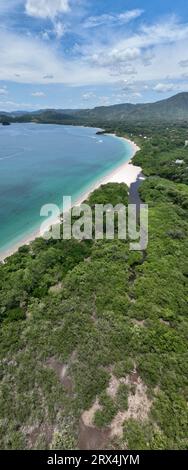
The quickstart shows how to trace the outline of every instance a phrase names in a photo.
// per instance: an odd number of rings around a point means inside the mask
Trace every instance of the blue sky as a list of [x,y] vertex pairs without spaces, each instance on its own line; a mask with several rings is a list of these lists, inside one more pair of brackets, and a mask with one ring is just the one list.
[[65,0],[0,0],[0,110],[32,110],[51,107],[62,108],[84,108],[126,102],[142,102],[153,101],[165,98],[181,91],[188,91],[188,3],[184,0]]

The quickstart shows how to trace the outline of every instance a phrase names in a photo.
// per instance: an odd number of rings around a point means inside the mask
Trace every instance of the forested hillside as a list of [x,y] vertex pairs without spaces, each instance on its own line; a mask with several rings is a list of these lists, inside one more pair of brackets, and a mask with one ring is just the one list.
[[103,126],[122,123],[124,127],[130,123],[140,123],[147,122],[150,126],[151,122],[160,124],[162,122],[170,123],[171,122],[177,123],[188,122],[188,93],[184,92],[171,97],[170,98],[151,103],[142,103],[136,104],[126,103],[109,106],[102,106],[91,109],[44,109],[32,112],[20,112],[6,113],[0,112],[0,122],[1,122],[8,118],[12,122],[28,122],[49,123],[83,125],[88,125]]
[[[188,325],[188,149],[185,145],[188,127],[140,125],[115,128],[121,134],[127,135],[139,143],[141,150],[134,158],[136,164],[141,165],[147,178],[140,187],[141,200],[149,204],[149,244],[146,252],[130,252],[128,241],[113,240],[87,241],[52,241],[36,240],[29,246],[23,247],[0,266],[0,316],[1,320],[0,345],[1,373],[0,449],[96,449],[100,448],[129,449],[188,449],[188,421],[187,397],[188,385],[188,360],[187,347]],[[108,184],[93,193],[88,200],[92,208],[95,202],[128,203],[128,188],[123,184]]]

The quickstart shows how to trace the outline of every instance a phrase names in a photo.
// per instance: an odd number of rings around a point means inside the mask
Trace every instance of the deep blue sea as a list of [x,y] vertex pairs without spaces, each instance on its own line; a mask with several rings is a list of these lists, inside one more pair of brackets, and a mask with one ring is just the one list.
[[0,253],[8,249],[13,245],[17,243],[39,228],[42,221],[40,214],[41,206],[48,203],[57,204],[62,208],[62,200],[64,195],[71,195],[73,202],[100,178],[130,158],[132,151],[131,146],[127,142],[113,136],[95,135],[98,129],[81,127],[53,125],[41,125],[29,123],[30,124],[15,124],[5,127],[0,125]]

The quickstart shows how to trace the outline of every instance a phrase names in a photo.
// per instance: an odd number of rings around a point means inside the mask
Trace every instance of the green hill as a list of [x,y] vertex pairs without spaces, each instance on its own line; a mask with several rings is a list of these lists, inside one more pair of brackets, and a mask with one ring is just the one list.
[[[100,123],[108,125],[112,123],[133,122],[139,123],[140,122],[176,122],[188,121],[188,92],[183,92],[164,100],[158,101],[154,103],[134,104],[127,103],[110,106],[97,107],[93,109],[64,110],[60,109],[54,109],[40,110],[36,112],[26,113],[10,113],[9,116],[15,122],[27,122],[31,121],[47,123],[78,124],[82,124],[99,125]],[[2,120],[5,113],[0,113],[0,120]]]

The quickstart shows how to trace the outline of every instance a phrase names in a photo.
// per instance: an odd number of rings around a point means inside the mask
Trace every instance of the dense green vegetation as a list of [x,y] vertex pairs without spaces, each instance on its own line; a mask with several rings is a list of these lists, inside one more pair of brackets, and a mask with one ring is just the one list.
[[169,122],[182,123],[184,120],[187,124],[188,118],[188,93],[184,92],[163,100],[152,103],[130,104],[132,103],[119,104],[111,106],[102,106],[91,109],[49,109],[32,112],[24,112],[6,113],[0,112],[0,122],[2,122],[7,116],[11,122],[26,122],[51,123],[81,125],[85,124],[86,125],[105,127],[108,125],[122,125],[124,128],[131,123],[137,124],[147,122],[150,126],[151,122],[160,124],[161,122],[171,123]]
[[[36,240],[29,246],[23,247],[0,266],[0,297],[1,343],[0,350],[1,370],[0,449],[51,448],[70,449],[80,447],[80,419],[83,412],[89,409],[98,398],[101,408],[96,410],[94,417],[95,428],[108,430],[118,412],[129,412],[129,398],[136,396],[138,384],[145,384],[143,411],[141,395],[139,405],[142,411],[124,420],[123,434],[116,437],[108,435],[108,448],[151,449],[188,449],[188,411],[187,407],[188,373],[187,341],[188,331],[188,242],[188,190],[187,181],[188,147],[184,147],[188,127],[173,127],[145,126],[140,124],[133,127],[115,129],[121,134],[126,133],[141,145],[141,150],[135,157],[135,163],[140,164],[148,177],[140,188],[141,199],[149,204],[149,245],[145,252],[130,252],[128,241],[113,240],[88,241],[52,241]],[[88,200],[91,207],[100,202],[121,203],[128,204],[128,191],[125,185],[109,184],[94,192]],[[112,375],[120,383],[115,396],[109,396],[108,389]],[[173,163],[178,159],[183,159],[185,163],[180,165]],[[146,399],[150,404],[146,412]]]

